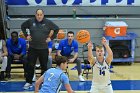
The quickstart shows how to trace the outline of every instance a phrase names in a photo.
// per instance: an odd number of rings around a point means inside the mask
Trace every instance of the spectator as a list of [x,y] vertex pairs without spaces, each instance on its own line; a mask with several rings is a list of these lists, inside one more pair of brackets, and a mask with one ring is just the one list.
[[10,75],[11,69],[11,63],[15,62],[17,60],[19,62],[23,63],[24,71],[24,75],[26,78],[27,70],[26,72],[27,68],[27,65],[26,67],[27,62],[26,49],[26,43],[25,39],[21,38],[18,38],[18,33],[15,31],[11,33],[11,38],[8,39],[6,45],[7,45],[8,53],[8,61],[6,71],[6,76],[9,80],[11,77],[11,73]]
[[[81,69],[81,62],[78,58],[78,43],[75,39],[74,41],[74,32],[70,31],[67,33],[67,38],[62,40],[60,40],[60,41],[57,54],[59,55],[57,56],[62,56],[60,55],[65,56],[70,60],[68,62],[74,63],[73,62],[77,64],[77,67],[79,79],[81,81],[85,81],[81,74],[82,70]],[[71,54],[74,50],[74,55],[71,55]]]
[[[54,39],[56,36],[59,30],[58,26],[53,23],[53,22],[49,20],[44,18],[44,11],[41,9],[37,9],[36,11],[35,18],[28,19],[28,20],[24,22],[21,26],[21,28],[25,36],[29,41],[28,58],[28,72],[26,80],[26,84],[24,85],[24,89],[28,89],[32,84],[32,80],[34,73],[35,66],[37,58],[39,58],[40,63],[41,67],[41,74],[42,74],[47,70],[48,54],[48,42]],[[28,29],[30,30],[26,32],[27,29]]]
[[4,80],[5,74],[4,76],[5,72],[7,65],[7,56],[8,54],[6,44],[4,40],[3,39],[2,40],[0,36],[0,63],[2,63],[1,67],[1,71],[0,80]]

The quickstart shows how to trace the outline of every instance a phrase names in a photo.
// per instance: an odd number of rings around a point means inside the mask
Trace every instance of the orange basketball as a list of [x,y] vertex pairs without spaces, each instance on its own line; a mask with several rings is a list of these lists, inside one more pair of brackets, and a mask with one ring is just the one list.
[[90,41],[90,35],[89,31],[85,30],[81,30],[77,33],[76,38],[79,43],[86,43]]
[[19,36],[20,38],[24,38],[25,39],[26,38],[23,33],[24,32],[20,31]]
[[58,34],[57,35],[57,39],[61,39],[65,38],[65,34],[64,30],[59,30]]

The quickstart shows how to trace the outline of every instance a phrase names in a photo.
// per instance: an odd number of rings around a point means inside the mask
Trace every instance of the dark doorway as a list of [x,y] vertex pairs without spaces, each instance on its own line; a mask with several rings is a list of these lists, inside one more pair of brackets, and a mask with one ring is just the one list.
[[110,40],[110,46],[113,52],[114,59],[115,58],[127,58],[131,57],[131,41],[129,40]]

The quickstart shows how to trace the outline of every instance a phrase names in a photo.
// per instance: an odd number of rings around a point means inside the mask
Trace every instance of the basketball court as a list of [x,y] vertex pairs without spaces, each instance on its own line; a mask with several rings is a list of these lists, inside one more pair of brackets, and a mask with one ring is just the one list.
[[[67,32],[68,31],[73,31],[76,33],[81,30],[86,30],[91,33],[83,33],[76,39],[82,40],[78,43],[86,42],[80,38],[87,35],[91,36],[88,40],[90,39],[93,43],[98,44],[100,43],[100,40],[106,30],[104,28],[106,22],[110,21],[114,22],[115,21],[122,21],[128,23],[128,29],[125,24],[125,31],[123,28],[124,33],[121,38],[116,39],[116,34],[121,34],[120,31],[122,32],[119,27],[112,30],[108,30],[109,34],[113,35],[111,31],[114,31],[115,35],[113,38],[108,38],[108,43],[109,41],[110,46],[115,46],[113,48],[115,52],[113,53],[118,53],[118,48],[116,51],[115,49],[119,47],[122,42],[127,46],[127,48],[131,50],[131,58],[127,60],[126,56],[120,57],[119,53],[115,55],[113,54],[117,59],[122,58],[122,60],[118,63],[113,64],[110,71],[111,75],[112,86],[115,93],[140,93],[140,55],[139,56],[140,48],[140,34],[140,15],[139,17],[140,11],[140,1],[138,0],[82,0],[0,0],[0,33],[5,40],[10,37],[10,32],[15,31],[20,32],[22,23],[29,18],[34,17],[35,10],[39,8],[44,10],[45,18],[49,19],[58,25],[61,30],[57,38],[58,39],[62,39],[67,35],[62,34],[63,30]],[[23,68],[18,68],[12,69],[11,75],[11,79],[4,81],[0,81],[0,93],[34,93],[34,86],[35,82],[33,83],[33,87],[27,90],[24,90],[23,87],[26,82],[24,77]],[[79,82],[77,72],[75,66],[77,64],[70,64],[68,69],[70,82],[73,90],[77,93],[89,93],[92,81],[92,74],[89,74],[87,80],[85,73],[83,76],[86,81],[84,82]],[[36,69],[36,79],[40,78],[40,69]],[[128,35],[127,36],[128,32],[134,33],[139,36],[132,39],[132,34]],[[60,93],[67,93],[63,85]],[[79,49],[79,56],[82,57],[81,49]],[[124,53],[121,46],[119,51]],[[124,62],[134,62],[132,63],[126,63]],[[82,47],[82,44],[78,47]],[[126,47],[123,48],[126,49]]]
[[[113,68],[111,68],[111,79],[114,92],[115,93],[140,93],[140,80],[139,69],[140,63],[135,63],[131,65],[123,64],[119,63],[121,64],[113,65]],[[25,83],[25,81],[23,77],[23,70],[21,69],[17,71],[16,69],[12,69],[12,79],[8,81],[1,81],[0,84],[0,93],[29,93],[33,93],[34,87],[28,90],[25,90],[22,88]],[[76,64],[69,64],[69,73],[70,83],[74,91],[75,89],[76,93],[85,93],[89,92],[91,84],[92,74],[89,74],[89,79],[84,82],[79,82],[78,79],[77,75],[77,71],[72,69],[75,65]],[[60,93],[66,93],[65,89],[63,86]],[[37,74],[37,79],[39,76],[39,74]],[[85,80],[86,78],[84,74]]]

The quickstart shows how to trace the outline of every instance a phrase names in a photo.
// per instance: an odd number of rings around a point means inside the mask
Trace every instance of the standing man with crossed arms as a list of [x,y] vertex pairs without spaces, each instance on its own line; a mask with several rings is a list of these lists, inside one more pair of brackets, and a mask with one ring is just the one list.
[[[47,70],[48,54],[48,42],[54,39],[56,36],[59,30],[59,27],[51,21],[47,19],[44,18],[44,11],[41,9],[37,9],[35,14],[35,18],[33,18],[29,19],[22,24],[21,27],[22,30],[27,39],[28,41],[29,39],[28,59],[28,71],[26,80],[26,84],[24,85],[24,89],[29,89],[32,84],[32,79],[34,74],[34,70],[37,59],[38,57],[40,62],[41,68],[41,72],[42,70],[41,74],[43,75],[43,73]],[[26,29],[30,29],[29,30],[27,34]]]
[[[88,45],[88,60],[93,67],[93,77],[92,84],[91,88],[90,93],[113,93],[113,91],[110,79],[110,73],[109,68],[110,70],[110,65],[113,59],[113,54],[111,49],[107,43],[107,39],[106,41],[105,37],[102,37],[101,44],[102,42],[103,46],[96,46],[96,56],[97,57],[93,56],[92,49],[93,45],[91,41]],[[105,47],[108,54],[105,59],[104,55],[105,53],[105,52],[104,47]]]

